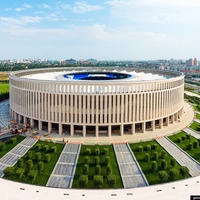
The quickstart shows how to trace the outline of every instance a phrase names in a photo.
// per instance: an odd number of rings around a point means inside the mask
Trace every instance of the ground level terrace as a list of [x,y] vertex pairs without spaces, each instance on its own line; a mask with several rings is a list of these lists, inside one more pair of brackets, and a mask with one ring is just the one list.
[[94,137],[103,137],[130,135],[134,135],[140,133],[151,132],[156,130],[157,129],[163,129],[164,126],[170,126],[175,122],[180,122],[182,114],[184,109],[183,108],[179,111],[169,116],[167,116],[163,118],[145,122],[128,124],[108,125],[104,124],[100,125],[85,125],[67,124],[48,122],[35,119],[31,119],[11,111],[11,112],[13,119],[19,123],[24,124],[30,124],[31,129],[37,129],[39,132],[44,131],[50,133],[56,133],[60,135],[61,136],[69,136]]

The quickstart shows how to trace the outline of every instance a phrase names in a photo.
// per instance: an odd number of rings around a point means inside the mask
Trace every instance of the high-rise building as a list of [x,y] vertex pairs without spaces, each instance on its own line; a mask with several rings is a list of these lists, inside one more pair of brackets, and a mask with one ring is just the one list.
[[197,58],[194,58],[193,64],[194,66],[198,66],[198,62]]

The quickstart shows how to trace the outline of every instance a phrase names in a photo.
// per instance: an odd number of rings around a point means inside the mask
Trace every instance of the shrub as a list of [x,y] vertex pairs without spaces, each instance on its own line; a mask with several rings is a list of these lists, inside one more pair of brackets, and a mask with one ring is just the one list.
[[152,161],[152,167],[151,165],[152,171],[153,173],[157,171],[157,162],[156,161]]
[[0,151],[4,151],[6,148],[6,144],[1,142],[0,145]]
[[191,137],[191,135],[190,134],[186,134],[187,139],[190,139]]
[[105,164],[108,165],[110,164],[110,158],[111,157],[107,156],[105,158]]
[[39,163],[38,161],[37,168],[38,166],[38,171],[41,172],[44,170],[44,163],[45,162],[41,161]]
[[170,163],[173,168],[176,164],[176,161],[172,156],[170,159]]
[[166,160],[162,160],[161,163],[161,168],[164,170],[168,169],[167,168],[167,161]]
[[57,147],[56,146],[52,146],[51,148],[51,152],[55,153],[57,151]]
[[158,160],[158,152],[153,152],[153,160],[156,161]]
[[152,150],[157,150],[158,149],[158,145],[157,144],[153,144],[152,146]]
[[86,187],[88,184],[88,175],[80,175],[79,180],[79,186],[82,187]]
[[139,153],[140,152],[143,152],[143,146],[140,145],[138,148]]
[[100,155],[100,150],[97,146],[97,148],[95,148],[95,155],[98,156]]
[[149,153],[151,150],[151,145],[146,145],[146,149]]
[[161,153],[161,157],[163,160],[166,156],[166,151],[163,150]]
[[8,177],[13,175],[15,171],[15,168],[13,167],[8,167],[4,169],[4,172],[5,176],[9,176]]
[[187,136],[186,138],[186,135],[183,135],[182,138],[183,141],[186,140]]
[[101,188],[103,184],[103,176],[99,175],[94,175],[93,179],[94,183],[94,186],[97,188]]
[[109,148],[104,148],[104,155],[107,156],[109,155]]
[[200,146],[200,138],[197,139],[197,140]]
[[182,142],[182,138],[180,137],[178,137],[177,140],[178,143],[181,143]]
[[44,145],[43,150],[45,151],[43,152],[48,152],[49,148],[49,145]]
[[167,172],[163,170],[164,171],[159,171],[158,173],[159,177],[162,182],[166,182],[168,180],[169,176]]
[[90,157],[89,156],[85,156],[84,161],[85,164],[89,164],[90,162]]
[[95,164],[98,165],[99,165],[100,161],[100,160],[99,156],[95,156]]
[[40,161],[42,157],[41,152],[38,152],[34,155],[36,155],[36,160],[39,161]]
[[89,155],[87,156],[91,155],[91,149],[90,148],[86,148],[86,155]]
[[32,151],[28,151],[27,154],[27,159],[32,159],[33,154]]
[[98,175],[101,173],[101,166],[100,165],[96,165],[95,168],[95,174]]
[[16,169],[15,174],[16,177],[21,179],[24,175],[24,173],[25,169],[21,168],[17,168],[19,169]]
[[83,174],[88,174],[89,172],[89,165],[88,164],[84,164],[83,167]]
[[193,150],[193,143],[189,143],[188,148],[188,150]]
[[28,170],[32,169],[33,167],[33,162],[30,158],[28,161],[27,159],[27,166]]
[[108,184],[110,187],[114,187],[116,183],[116,176],[112,174],[111,174],[107,176]]
[[180,174],[184,177],[190,176],[189,175],[189,170],[186,166],[182,166],[180,169]]
[[106,169],[107,175],[113,174],[112,173],[112,167],[109,165],[107,165]]
[[196,148],[200,147],[199,146],[199,142],[198,141],[194,141],[193,143],[193,147]]
[[36,144],[35,148],[36,148],[37,151],[40,151],[41,149],[41,144]]
[[50,162],[51,158],[51,155],[49,154],[45,154],[45,160],[46,162]]
[[17,163],[18,167],[21,168],[24,166],[24,162],[23,158],[20,158]]
[[15,137],[13,138],[12,139],[12,143],[15,144],[17,143],[17,138]]
[[179,171],[175,168],[171,168],[173,169],[170,169],[169,174],[170,172],[170,176],[173,180],[177,180],[179,175]]
[[145,153],[145,158],[143,159],[147,162],[150,161],[150,157],[149,153]]
[[30,170],[28,174],[28,177],[32,180],[32,184],[34,182],[38,174],[38,171],[36,170]]

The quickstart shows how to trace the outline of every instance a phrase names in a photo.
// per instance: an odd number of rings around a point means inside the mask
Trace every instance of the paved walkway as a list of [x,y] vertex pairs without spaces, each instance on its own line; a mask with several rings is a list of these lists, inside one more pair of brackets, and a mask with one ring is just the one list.
[[128,188],[141,187],[149,185],[147,180],[142,171],[135,157],[128,144],[114,144],[113,146],[117,160],[120,171],[121,176],[124,187],[124,188]]
[[71,188],[74,175],[76,166],[78,159],[81,145],[79,144],[66,144],[61,154],[47,183],[46,186],[61,188]]
[[186,131],[185,132],[191,135],[197,139],[199,139],[200,138],[200,134],[199,134],[195,131],[192,129],[188,127],[182,130]]
[[0,160],[0,177],[3,177],[4,173],[3,172],[5,168],[9,166],[13,166],[17,163],[18,159],[22,157],[37,141],[38,140],[34,138],[30,138],[26,137],[22,142],[17,145],[10,151],[3,156]]
[[193,177],[199,176],[200,174],[200,164],[199,162],[195,160],[184,151],[175,144],[169,139],[167,137],[164,137],[156,139],[157,141],[170,155],[175,158],[178,163],[182,166],[186,166],[189,170],[190,175]]

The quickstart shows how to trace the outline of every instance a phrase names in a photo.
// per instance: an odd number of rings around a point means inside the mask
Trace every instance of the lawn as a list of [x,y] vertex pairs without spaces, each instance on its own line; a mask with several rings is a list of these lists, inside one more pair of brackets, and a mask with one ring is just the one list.
[[[150,185],[158,184],[162,183],[162,182],[159,177],[158,172],[162,170],[161,164],[162,160],[166,160],[167,164],[167,169],[165,170],[168,174],[170,173],[170,169],[175,168],[179,171],[180,171],[181,166],[176,162],[175,166],[173,167],[170,162],[170,160],[173,158],[155,141],[148,141],[150,142],[145,142],[133,144],[130,144],[130,146],[140,166]],[[157,166],[158,166],[157,170],[154,172],[152,172],[152,162],[155,161],[154,154],[154,152],[157,152],[158,154]],[[145,161],[145,155],[147,152],[150,156],[150,160],[149,161]],[[179,174],[176,180],[178,180],[183,179],[182,175]],[[174,181],[175,180],[171,177],[170,176],[166,182]],[[143,150],[142,152],[139,152],[139,147],[142,146]],[[151,148],[151,150],[147,150],[147,146],[148,144]],[[157,148],[156,150],[153,149],[154,145],[158,147]],[[166,154],[165,155],[163,158],[162,154]],[[189,177],[189,176],[190,175],[186,176]]]
[[0,93],[9,92],[9,83],[0,83]]
[[[194,148],[191,150],[189,150],[189,145],[190,143],[194,144],[194,142],[198,142],[198,140],[192,136],[190,135],[189,134],[189,138],[185,138],[188,134],[183,131],[179,133],[171,136],[169,136],[169,139],[173,141],[175,143],[182,149],[185,151],[192,157],[196,160],[200,162],[200,158],[199,154],[200,150],[200,147]],[[179,138],[183,138],[183,137],[186,139],[182,139],[181,142],[179,142],[177,141],[181,139],[177,139]]]
[[[4,176],[4,178],[5,178],[16,181],[27,183],[32,183],[36,185],[40,185],[45,186],[48,180],[49,176],[50,176],[57,161],[63,149],[64,145],[65,144],[61,144],[50,142],[38,141],[22,158],[24,164],[22,168],[25,169],[25,172],[23,177],[21,178],[16,177],[15,174],[9,177]],[[33,161],[33,165],[32,170],[37,170],[38,168],[37,164],[38,162],[36,159],[36,154],[37,152],[41,152],[42,158],[39,160],[44,162],[44,169],[40,174],[38,171],[38,175],[36,178],[34,182],[32,182],[27,174],[28,174],[27,165],[27,160],[28,160],[27,156],[30,151],[32,152],[32,156],[31,160]],[[48,162],[45,161],[45,154],[50,154],[51,156],[51,160]],[[53,153],[51,150],[52,145],[57,147],[57,151]],[[44,149],[45,145],[49,145],[49,149],[46,153]],[[38,150],[37,147],[38,144],[40,144],[42,148],[40,149],[42,150]],[[14,167],[15,169],[19,168],[17,163]]]
[[83,166],[85,163],[84,158],[85,160],[86,153],[86,149],[91,149],[89,168],[88,177],[88,185],[84,188],[95,188],[93,180],[93,176],[95,175],[95,165],[96,167],[95,160],[95,149],[98,147],[100,150],[100,156],[99,154],[101,170],[100,176],[101,174],[103,177],[103,183],[102,188],[110,188],[107,181],[106,165],[105,162],[104,148],[108,148],[109,150],[110,164],[112,168],[112,175],[113,173],[116,177],[116,186],[115,184],[114,188],[123,188],[123,186],[118,166],[113,148],[113,146],[111,145],[99,145],[93,146],[89,145],[82,145],[78,161],[72,187],[75,188],[80,188],[79,183],[79,178],[83,173]]
[[0,151],[0,159],[2,157],[12,149],[24,139],[24,137],[22,136],[17,136],[17,141],[14,145],[12,141],[13,140],[10,140],[6,142],[5,141],[6,147],[4,150]]
[[200,114],[196,113],[196,118],[199,119],[200,119]]
[[200,124],[198,122],[194,121],[189,127],[194,130],[196,131],[200,131]]

